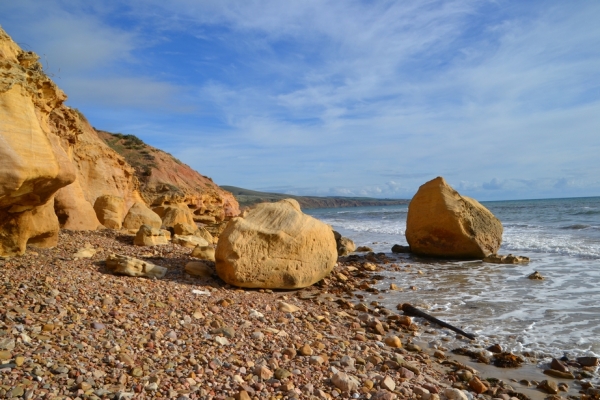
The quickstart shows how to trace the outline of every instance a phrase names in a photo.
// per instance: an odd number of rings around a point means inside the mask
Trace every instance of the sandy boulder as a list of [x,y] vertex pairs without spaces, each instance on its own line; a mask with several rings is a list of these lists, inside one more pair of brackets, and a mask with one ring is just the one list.
[[291,198],[274,203],[263,203],[256,206],[242,216],[233,218],[219,237],[216,252],[216,269],[219,276],[226,282],[240,287],[289,289],[306,287],[319,281],[329,274],[337,260],[337,251],[335,239],[330,227],[308,215],[303,214],[297,201]]
[[55,196],[55,211],[60,223],[61,228],[72,230],[96,230],[101,224],[91,203],[86,200],[80,182],[77,180],[69,185],[60,189]]
[[142,225],[146,225],[153,228],[159,229],[162,225],[162,221],[160,217],[142,202],[136,202],[129,210],[123,221],[123,228],[128,229],[139,229]]
[[192,235],[174,235],[171,243],[177,244],[184,247],[192,248],[196,248],[198,246],[207,246],[210,244],[203,238],[198,236]]
[[111,254],[106,260],[106,266],[112,273],[122,275],[132,276],[134,277],[163,278],[167,272],[167,268],[162,267],[151,263],[134,258],[122,255]]
[[355,243],[351,239],[342,236],[339,232],[333,231],[339,256],[345,256],[355,251],[356,247]]
[[139,246],[148,246],[165,245],[169,243],[169,239],[165,231],[152,227],[148,225],[142,225],[139,229],[134,239],[134,245]]
[[167,228],[174,228],[177,224],[195,225],[192,212],[189,209],[185,204],[179,204],[175,205],[171,205],[156,207],[152,210],[157,213],[161,217],[162,221],[162,225]]
[[94,204],[94,209],[96,212],[97,217],[101,224],[110,229],[121,229],[123,220],[124,219],[123,212],[124,206],[125,206],[123,198],[111,195],[104,195],[97,198]]
[[187,236],[188,235],[193,235],[197,233],[199,229],[198,228],[195,224],[191,225],[186,223],[178,223],[173,226],[174,231],[174,234]]
[[196,261],[192,261],[187,263],[185,267],[185,272],[191,275],[201,277],[211,277],[214,272],[210,266],[203,262]]
[[202,260],[215,261],[215,251],[214,247],[210,246],[196,246],[193,250],[191,254],[191,257],[202,259]]
[[471,259],[482,259],[490,254],[497,253],[501,243],[503,230],[501,222],[487,209],[475,200],[461,195],[449,185],[441,176],[422,185],[414,196],[409,205],[407,220],[406,237],[412,253],[429,256]]

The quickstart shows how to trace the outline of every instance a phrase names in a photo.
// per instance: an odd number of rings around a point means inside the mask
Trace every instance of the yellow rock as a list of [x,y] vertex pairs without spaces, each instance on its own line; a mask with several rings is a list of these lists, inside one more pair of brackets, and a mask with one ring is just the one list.
[[303,213],[297,201],[291,198],[274,203],[261,203],[250,210],[242,217],[233,218],[220,236],[215,255],[217,274],[226,282],[239,287],[295,289],[312,285],[328,275],[337,261],[337,251],[335,239],[329,226]]
[[146,225],[152,228],[160,229],[162,225],[162,219],[143,202],[136,202],[131,206],[126,215],[123,222],[123,228],[128,229],[134,229],[138,230],[142,225]]
[[185,267],[185,272],[189,274],[194,276],[205,277],[211,277],[213,274],[213,270],[208,265],[203,262],[193,261],[195,262],[188,262]]
[[101,224],[110,229],[121,229],[123,220],[124,218],[123,211],[125,204],[124,199],[118,196],[110,195],[104,195],[97,198],[94,204],[94,208],[97,217]]
[[162,278],[166,275],[168,269],[151,263],[126,256],[121,255],[111,254],[106,260],[106,267],[112,272],[116,274],[126,275],[135,277]]
[[446,183],[442,177],[438,177],[422,185],[409,204],[407,219],[406,238],[413,253],[430,256],[475,259],[482,259],[488,255],[497,252],[501,244],[503,228],[501,222],[487,209],[475,200],[461,195]]
[[386,345],[387,345],[394,348],[401,348],[402,346],[401,339],[396,336],[387,336],[384,341]]

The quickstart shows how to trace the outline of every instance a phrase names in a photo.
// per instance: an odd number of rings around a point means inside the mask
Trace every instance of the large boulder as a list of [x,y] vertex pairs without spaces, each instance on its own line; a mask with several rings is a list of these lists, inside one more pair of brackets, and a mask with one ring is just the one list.
[[91,203],[86,200],[80,182],[77,180],[69,185],[60,189],[55,196],[54,208],[60,224],[61,228],[72,230],[96,230],[101,224],[97,217],[94,209]]
[[124,199],[120,197],[112,195],[104,195],[97,198],[95,202],[94,207],[97,217],[101,224],[110,229],[121,229],[124,217],[123,214],[124,204],[125,206]]
[[192,212],[190,210],[185,204],[178,204],[174,205],[161,206],[153,208],[153,211],[161,217],[162,221],[162,225],[166,228],[174,228],[177,224],[195,225]]
[[216,251],[216,272],[226,282],[236,286],[252,288],[271,288],[290,289],[301,288],[314,284],[328,275],[333,268],[337,260],[336,242],[330,226],[307,215],[303,214],[297,201],[290,198],[274,203],[261,203],[243,215],[232,219],[219,238]]
[[174,234],[187,236],[188,235],[195,235],[199,230],[198,226],[194,224],[192,225],[184,223],[178,223],[173,227],[174,231]]
[[142,202],[136,202],[129,210],[123,222],[123,228],[128,229],[139,229],[142,225],[146,225],[152,228],[158,229],[162,226],[162,221],[160,217],[153,211]]
[[497,252],[501,244],[503,228],[501,222],[487,209],[475,200],[461,195],[449,185],[441,176],[422,185],[409,204],[407,220],[406,237],[412,253],[428,256],[468,259],[480,259]]

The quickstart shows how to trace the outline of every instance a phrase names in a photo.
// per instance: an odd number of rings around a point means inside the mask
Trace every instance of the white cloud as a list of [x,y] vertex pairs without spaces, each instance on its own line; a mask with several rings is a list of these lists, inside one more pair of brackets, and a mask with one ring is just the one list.
[[[299,192],[406,197],[425,181],[442,174],[460,190],[480,196],[528,196],[600,190],[597,155],[600,150],[600,114],[600,51],[596,43],[600,33],[600,6],[596,3],[528,2],[424,1],[362,1],[312,0],[299,2],[251,1],[135,0],[126,4],[113,0],[88,6],[76,1],[49,0],[39,7],[29,0],[16,5],[0,4],[0,14],[13,15],[17,31],[48,54],[51,69],[62,64],[59,83],[75,101],[83,101],[100,122],[160,141],[161,130],[169,133],[166,149],[219,182],[251,187],[286,187]],[[173,44],[173,53],[164,58],[165,47],[155,51],[163,40]],[[175,45],[184,38],[189,45],[183,50]],[[173,60],[184,63],[174,70]],[[144,69],[148,60],[156,62]],[[172,68],[163,74],[162,66]]]

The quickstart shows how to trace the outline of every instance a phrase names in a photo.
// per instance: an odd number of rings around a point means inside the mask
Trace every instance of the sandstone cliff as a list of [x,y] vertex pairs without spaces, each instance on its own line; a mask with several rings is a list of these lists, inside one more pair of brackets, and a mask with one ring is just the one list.
[[27,244],[48,247],[56,244],[59,229],[90,230],[98,228],[100,224],[93,206],[100,196],[116,196],[123,199],[120,215],[125,215],[133,204],[146,201],[149,205],[161,205],[173,203],[186,203],[200,220],[218,221],[237,214],[240,210],[233,196],[217,187],[211,180],[176,162],[164,152],[152,149],[157,154],[150,174],[144,175],[138,165],[131,166],[124,157],[107,145],[80,112],[65,105],[66,96],[44,72],[36,53],[22,50],[0,27],[0,256],[23,254]]
[[134,167],[136,176],[140,184],[140,193],[144,200],[153,207],[179,203],[186,204],[193,214],[195,220],[201,222],[217,222],[239,214],[239,204],[232,194],[216,185],[211,179],[202,175],[169,154],[146,144],[134,135],[115,134],[104,131],[97,131],[98,136],[102,138],[110,147],[125,157],[128,163]]
[[23,51],[0,27],[0,255],[21,254],[28,242],[50,247],[56,243],[59,228],[56,216],[52,211],[54,200],[53,196],[57,190],[72,183],[76,178],[76,169],[69,159],[69,150],[81,132],[76,112],[63,105],[66,96],[44,73],[35,53]]

